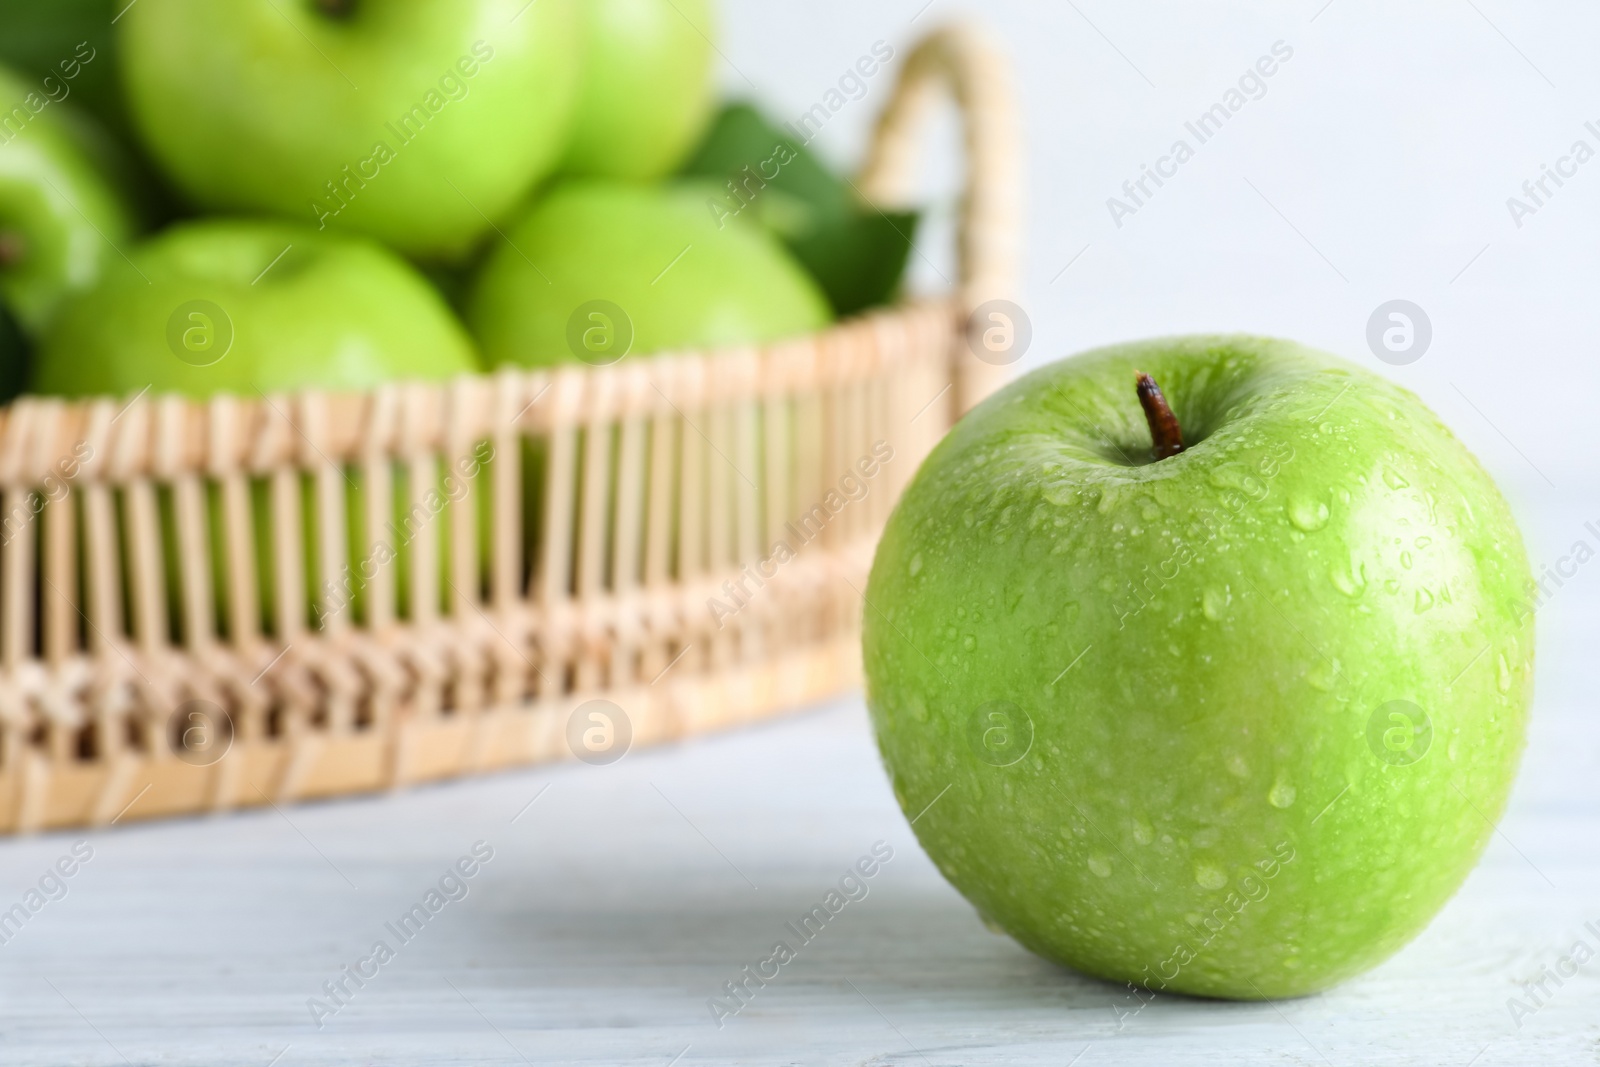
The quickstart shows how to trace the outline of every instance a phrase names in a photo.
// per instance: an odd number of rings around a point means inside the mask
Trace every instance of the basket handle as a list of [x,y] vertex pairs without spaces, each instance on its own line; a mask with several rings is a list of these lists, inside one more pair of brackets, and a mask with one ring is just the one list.
[[1001,385],[1008,376],[1008,367],[977,359],[967,339],[969,318],[987,300],[1016,298],[1023,196],[1017,109],[1009,62],[985,32],[965,22],[936,28],[916,44],[902,68],[891,97],[878,120],[859,181],[860,192],[871,204],[900,206],[910,202],[919,140],[938,90],[949,92],[961,116],[967,171],[959,208],[957,241],[960,276],[956,302],[961,332],[954,342],[951,360],[955,415],[959,416]]

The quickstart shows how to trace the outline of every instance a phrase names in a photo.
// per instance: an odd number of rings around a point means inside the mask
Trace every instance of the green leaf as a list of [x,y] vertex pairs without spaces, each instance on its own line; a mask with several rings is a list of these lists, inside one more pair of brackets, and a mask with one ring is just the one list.
[[685,166],[682,174],[713,185],[707,208],[723,222],[753,219],[780,239],[816,279],[838,315],[847,315],[892,301],[898,295],[920,216],[916,212],[883,213],[862,204],[849,182],[831,172],[787,132],[776,127],[749,104],[735,103],[722,110],[696,153]]

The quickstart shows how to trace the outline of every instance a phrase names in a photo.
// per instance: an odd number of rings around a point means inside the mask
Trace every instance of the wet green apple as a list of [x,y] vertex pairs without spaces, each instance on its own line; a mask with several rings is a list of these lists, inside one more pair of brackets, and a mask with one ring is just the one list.
[[578,27],[572,0],[246,0],[140,0],[121,16],[118,41],[129,105],[145,145],[180,187],[207,208],[275,212],[323,226],[371,234],[412,255],[458,258],[555,165],[566,139],[579,68]]
[[934,449],[893,514],[876,555],[866,596],[864,646],[869,708],[895,792],[930,857],[985,918],[1039,954],[1105,978],[1161,991],[1250,999],[1311,993],[1377,964],[1417,934],[1462,882],[1492,834],[1514,779],[1531,695],[1533,642],[1529,567],[1509,508],[1482,467],[1414,395],[1361,369],[1286,341],[1194,336],[1101,349],[1039,369],[981,403]]
[[757,343],[813,330],[830,321],[829,305],[814,282],[773,237],[754,225],[731,224],[720,228],[705,206],[705,189],[692,186],[647,187],[609,181],[573,181],[557,187],[516,224],[487,260],[467,300],[467,319],[489,364],[545,365],[576,360],[605,364],[625,355]]
[[648,180],[668,173],[691,148],[709,120],[713,97],[712,63],[714,27],[710,0],[587,0],[581,5],[584,61],[574,119],[562,169],[570,174]]
[[36,335],[46,329],[62,300],[95,284],[110,261],[121,262],[119,248],[128,241],[135,221],[124,197],[97,157],[94,129],[66,103],[68,82],[50,79],[62,99],[55,100],[42,82],[32,82],[0,67],[0,165],[0,294],[25,330]]

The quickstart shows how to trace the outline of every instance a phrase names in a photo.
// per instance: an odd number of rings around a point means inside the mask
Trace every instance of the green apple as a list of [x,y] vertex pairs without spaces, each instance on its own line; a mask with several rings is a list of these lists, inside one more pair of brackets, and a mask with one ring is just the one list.
[[175,225],[130,251],[130,261],[108,271],[97,287],[69,301],[39,350],[35,382],[38,391],[71,396],[176,392],[198,397],[229,391],[247,397],[308,387],[359,391],[396,378],[438,379],[478,369],[471,342],[440,296],[402,258],[366,238],[318,232],[314,227],[273,221],[211,219]]
[[573,123],[562,169],[572,174],[631,179],[652,179],[668,173],[694,144],[709,117],[713,99],[712,67],[714,29],[710,0],[588,0],[582,6],[584,62]]
[[[174,226],[131,251],[131,263],[109,271],[97,287],[67,303],[36,357],[35,391],[66,396],[129,395],[145,390],[202,397],[225,391],[249,398],[296,389],[363,390],[394,379],[442,379],[479,369],[470,340],[440,297],[409,264],[373,241],[275,221],[207,220]],[[266,485],[256,483],[254,504],[263,615],[272,618]],[[362,611],[360,567],[353,567],[351,577],[321,573],[314,551],[307,577],[309,605],[330,580],[359,617]],[[346,499],[350,560],[359,562],[366,550],[359,476],[352,470]],[[396,472],[396,524],[402,528],[408,506],[403,472]],[[399,559],[400,597],[405,602],[406,546],[391,538],[388,545]],[[307,485],[304,510],[309,544],[314,500]],[[214,507],[212,536],[220,566],[221,533]],[[221,596],[221,570],[213,577]]]
[[64,89],[59,102],[47,88],[0,68],[0,225],[0,295],[29,334],[44,331],[64,299],[95,284],[111,261],[122,262],[119,247],[126,243],[135,226],[129,208],[96,157],[94,133],[77,114],[71,116]]
[[582,359],[592,363],[612,362],[623,355],[757,343],[817,329],[829,320],[828,304],[814,283],[773,238],[753,225],[718,225],[704,207],[704,190],[689,186],[642,187],[619,182],[577,181],[558,186],[507,233],[507,240],[490,254],[468,298],[467,317],[488,363],[539,366]]
[[578,73],[578,27],[572,0],[246,0],[223,4],[207,0],[141,0],[125,12],[118,26],[123,78],[136,125],[147,147],[179,186],[206,208],[272,211],[315,224],[371,234],[412,255],[459,258],[556,163],[567,133]]
[[[931,858],[982,915],[1037,953],[1095,975],[1156,990],[1245,999],[1309,994],[1376,964],[1417,934],[1468,875],[1507,800],[1523,741],[1532,681],[1531,577],[1516,524],[1490,477],[1413,394],[1358,368],[1286,341],[1194,336],[1101,349],[1039,369],[978,405],[931,453],[895,510],[877,551],[866,595],[864,649],[869,708],[895,793]],[[1172,402],[1136,385],[1136,371],[1149,372]]]

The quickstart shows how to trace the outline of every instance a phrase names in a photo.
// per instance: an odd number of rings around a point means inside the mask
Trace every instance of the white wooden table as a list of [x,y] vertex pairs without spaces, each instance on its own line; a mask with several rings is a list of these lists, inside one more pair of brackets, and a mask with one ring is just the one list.
[[[1279,1004],[1228,1004],[1162,997],[1120,1027],[1112,1007],[1125,992],[1045,963],[985,928],[921,853],[886,787],[859,699],[787,720],[666,750],[636,752],[609,768],[572,765],[373,798],[191,821],[121,826],[87,835],[94,857],[63,882],[69,890],[0,949],[0,1063],[125,1065],[500,1064],[1071,1064],[1592,1064],[1600,1051],[1600,959],[1566,984],[1518,1030],[1505,1003],[1600,915],[1597,731],[1583,708],[1544,700],[1513,809],[1468,885],[1420,939],[1383,967],[1323,996]],[[863,899],[850,903],[742,1013],[717,1029],[706,1000],[775,942],[877,840],[895,849]],[[0,900],[8,907],[79,839],[73,834],[0,842]],[[481,839],[493,855],[407,944],[386,929]],[[315,1027],[306,1002],[382,938],[398,949],[338,1012]],[[1581,668],[1580,635],[1550,651]]]

